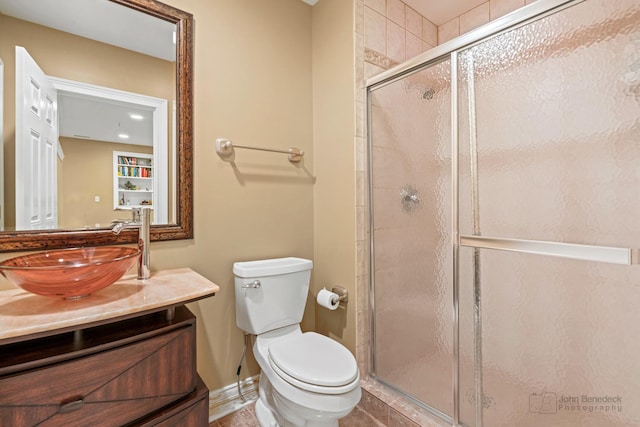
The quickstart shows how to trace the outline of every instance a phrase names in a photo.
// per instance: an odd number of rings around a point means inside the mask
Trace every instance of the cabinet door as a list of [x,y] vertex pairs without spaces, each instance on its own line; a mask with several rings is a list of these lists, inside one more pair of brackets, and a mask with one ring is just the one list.
[[62,426],[69,427],[102,426],[121,426],[169,405],[193,391],[197,380],[195,361],[195,327],[185,327],[135,343],[71,361],[0,378],[0,426]]

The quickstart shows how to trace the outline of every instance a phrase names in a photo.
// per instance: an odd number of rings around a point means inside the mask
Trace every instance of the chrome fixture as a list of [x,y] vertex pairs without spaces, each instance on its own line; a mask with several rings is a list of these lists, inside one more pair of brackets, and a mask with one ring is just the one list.
[[296,163],[301,161],[304,154],[304,152],[298,148],[292,147],[287,150],[282,150],[256,147],[233,144],[230,140],[223,138],[218,138],[216,141],[216,153],[223,158],[228,158],[234,154],[234,148],[237,148],[254,150],[271,152],[288,154],[289,161]]
[[433,98],[435,94],[435,90],[432,88],[427,88],[422,95],[422,98],[428,100],[434,99]]
[[335,294],[337,294],[337,298],[334,298],[333,303],[340,303],[342,302],[347,303],[348,301],[348,290],[343,287],[339,286],[338,286],[331,288],[331,292]]
[[241,288],[259,288],[261,287],[261,283],[259,280],[255,280],[251,283],[241,285]]
[[403,210],[407,213],[411,213],[416,210],[422,207],[422,203],[417,191],[413,186],[407,185],[401,189],[401,202]]
[[139,228],[138,244],[141,254],[138,266],[137,279],[140,280],[150,279],[150,216],[151,208],[148,207],[132,208],[132,220],[116,220],[112,221],[112,232],[117,235],[125,229],[132,228]]

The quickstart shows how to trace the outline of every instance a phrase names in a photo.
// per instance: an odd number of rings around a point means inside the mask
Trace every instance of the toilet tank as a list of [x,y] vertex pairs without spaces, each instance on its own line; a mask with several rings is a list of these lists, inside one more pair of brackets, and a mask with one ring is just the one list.
[[236,322],[238,327],[246,332],[257,335],[277,328],[300,323],[304,312],[309,287],[310,275],[313,264],[311,260],[291,257],[234,263],[233,270],[235,277]]

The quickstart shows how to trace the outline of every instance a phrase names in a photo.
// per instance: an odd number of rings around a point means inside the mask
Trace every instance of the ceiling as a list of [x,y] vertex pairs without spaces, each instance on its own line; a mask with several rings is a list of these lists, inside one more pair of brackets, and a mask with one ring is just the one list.
[[[74,94],[66,92],[58,92],[59,125],[60,136],[128,144],[153,146],[153,108],[139,105],[100,98]],[[128,139],[121,137],[122,134],[127,135]],[[135,114],[136,120],[130,116]]]

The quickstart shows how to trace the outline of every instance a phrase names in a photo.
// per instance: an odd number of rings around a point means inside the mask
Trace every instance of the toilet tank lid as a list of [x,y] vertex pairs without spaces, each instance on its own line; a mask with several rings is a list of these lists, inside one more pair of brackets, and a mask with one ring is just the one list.
[[312,269],[313,265],[312,260],[291,257],[285,258],[270,259],[242,262],[235,262],[233,266],[233,271],[235,276],[244,278],[248,278],[270,276],[290,273]]

